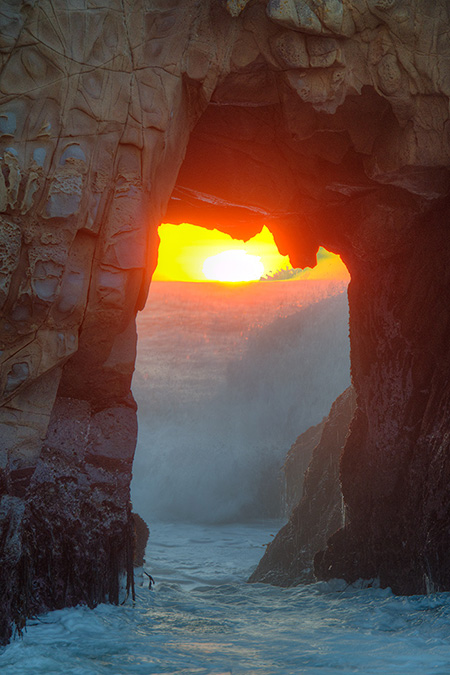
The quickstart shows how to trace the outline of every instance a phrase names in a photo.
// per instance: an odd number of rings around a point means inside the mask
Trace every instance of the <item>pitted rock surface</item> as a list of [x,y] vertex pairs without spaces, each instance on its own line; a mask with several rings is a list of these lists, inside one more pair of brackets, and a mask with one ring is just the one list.
[[[1,587],[16,584],[17,594],[5,596],[3,637],[30,612],[82,601],[81,585],[92,588],[92,602],[118,596],[93,578],[85,578],[92,557],[106,555],[98,564],[118,577],[132,533],[128,503],[134,440],[135,405],[130,392],[136,345],[135,314],[144,305],[157,254],[157,227],[162,219],[191,220],[247,238],[267,222],[279,246],[297,267],[311,264],[320,243],[343,256],[352,276],[349,296],[353,378],[358,404],[356,421],[343,456],[341,477],[349,521],[316,569],[321,576],[378,576],[401,592],[421,592],[425,583],[450,589],[448,514],[447,462],[449,395],[449,281],[444,262],[448,246],[450,47],[448,2],[419,0],[119,0],[73,3],[66,0],[14,1],[0,15],[0,287],[1,321],[0,421],[2,508],[1,528],[13,535],[20,566],[1,565]],[[69,563],[55,566],[52,584],[67,590],[54,596],[30,515],[39,503],[39,527],[50,527],[55,515],[72,523],[60,490],[55,488],[54,501],[42,500],[42,486],[65,476],[75,485],[72,496],[90,514],[84,520],[77,586]],[[61,548],[75,546],[79,528],[54,527]],[[120,451],[111,432],[123,423],[129,431]],[[403,569],[414,569],[407,584],[399,581]],[[394,522],[386,534],[386,505]],[[103,513],[114,503],[114,524]],[[56,473],[36,469],[54,462]],[[383,494],[382,506],[374,506],[377,494]]]

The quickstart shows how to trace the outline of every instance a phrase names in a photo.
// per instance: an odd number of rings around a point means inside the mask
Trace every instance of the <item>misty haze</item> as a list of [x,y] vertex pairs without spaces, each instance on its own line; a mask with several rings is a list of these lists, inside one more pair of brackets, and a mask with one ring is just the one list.
[[346,283],[338,281],[278,281],[235,286],[201,283],[153,282],[146,308],[138,317],[138,357],[132,390],[138,402],[139,437],[132,485],[134,508],[150,523],[159,520],[178,520],[210,523],[280,517],[283,513],[283,484],[281,470],[287,451],[298,435],[327,416],[332,402],[349,384],[349,352]]

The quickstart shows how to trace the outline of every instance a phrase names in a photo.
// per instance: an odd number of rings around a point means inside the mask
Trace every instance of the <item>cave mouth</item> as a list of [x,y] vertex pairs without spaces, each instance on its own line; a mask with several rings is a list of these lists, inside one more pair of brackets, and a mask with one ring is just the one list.
[[[281,253],[288,254],[294,267],[312,266],[320,244],[342,257],[352,277],[349,288],[352,377],[356,389],[357,407],[341,460],[341,481],[346,510],[346,523],[317,559],[316,574],[321,578],[379,578],[381,584],[403,594],[425,587],[421,551],[430,549],[425,530],[433,510],[425,502],[411,504],[411,491],[425,437],[417,443],[427,403],[427,393],[433,389],[438,400],[444,390],[441,373],[416,397],[410,398],[414,381],[425,383],[428,373],[437,373],[435,355],[430,356],[426,348],[431,306],[426,304],[427,293],[433,294],[433,273],[424,269],[424,259],[438,259],[437,251],[447,247],[443,214],[449,211],[445,197],[437,198],[432,182],[442,180],[442,172],[424,167],[399,167],[390,152],[391,139],[402,138],[402,129],[388,101],[366,86],[359,95],[349,96],[332,116],[288,95],[289,106],[268,100],[257,105],[221,104],[219,96],[207,107],[192,132],[163,221],[177,223],[188,221],[230,233],[237,238],[248,239],[267,223]],[[417,295],[417,269],[422,269],[427,289],[419,292],[420,322],[411,321],[409,291]],[[432,574],[443,588],[449,585],[435,555]],[[411,530],[408,504],[425,525],[419,532]],[[400,570],[410,568],[412,559],[417,567],[406,580]],[[440,315],[447,316],[442,295],[437,301]],[[399,551],[397,544],[407,532],[406,549]],[[443,353],[448,353],[442,339],[445,331],[439,337]],[[373,541],[366,538],[368,522]],[[449,275],[438,265],[444,280]],[[439,358],[444,373],[448,369]]]
[[[246,243],[202,226],[166,224],[160,227],[160,256],[146,306],[137,316],[138,348],[132,391],[138,405],[138,436],[132,483],[133,507],[148,521],[224,523],[283,517],[285,512],[283,466],[288,449],[302,431],[323,419],[334,400],[349,384],[348,313],[343,265],[334,261],[335,256],[322,254],[321,263],[310,271],[315,277],[295,280],[259,281],[247,283],[194,282],[183,271],[198,272],[212,245],[247,247],[258,254],[258,246],[271,244],[269,260],[287,261],[277,251],[270,234],[258,235]],[[180,271],[178,258],[186,265],[187,252],[199,256],[200,263]],[[341,277],[330,277],[327,270],[331,259]],[[171,263],[175,280],[167,281],[167,266]],[[175,248],[177,231],[182,245]]]
[[[184,158],[162,222],[178,224],[189,222],[208,230],[218,230],[237,240],[252,240],[264,226],[270,230],[281,253],[288,254],[296,266],[315,268],[317,252],[321,243],[333,252],[346,254],[345,239],[336,233],[336,220],[347,229],[355,226],[354,204],[379,189],[384,189],[367,176],[366,165],[382,128],[394,123],[387,102],[367,88],[361,96],[348,98],[335,115],[318,112],[298,98],[295,110],[287,119],[281,103],[264,103],[252,107],[214,102],[207,107],[191,133]],[[253,465],[253,472],[266,472],[254,497],[256,509],[245,501],[232,516],[225,508],[217,518],[253,516],[273,515],[280,506],[278,476],[286,452],[299,434],[327,414],[332,402],[349,384],[348,308],[346,300],[338,310],[332,305],[329,320],[312,316],[311,323],[320,325],[331,336],[337,325],[336,357],[333,363],[333,348],[316,335],[317,349],[328,350],[329,362],[322,358],[322,370],[316,379],[326,390],[328,371],[329,392],[317,393],[313,372],[296,373],[297,378],[306,377],[307,386],[321,402],[314,409],[293,393],[295,376],[288,382],[289,395],[275,405],[279,419],[254,405],[250,416],[271,419],[271,425],[289,429],[280,441],[283,455],[270,455],[265,467]],[[135,466],[138,476],[151,474],[155,462],[146,463],[144,445],[151,446],[155,431],[143,419],[159,413],[168,426],[158,434],[170,433],[172,466],[184,466],[184,474],[189,476],[193,463],[188,467],[179,447],[173,452],[173,445],[186,443],[186,429],[181,425],[174,429],[162,410],[182,406],[183,392],[176,404],[167,390],[168,369],[157,380],[153,393],[145,393],[138,353],[137,370],[132,388],[139,404],[140,432]],[[257,366],[263,371],[267,367],[265,386],[273,391],[273,370],[286,371],[287,353],[281,351],[276,365],[268,363],[270,351],[276,352],[283,341],[295,340],[295,333],[304,329],[292,319],[270,335],[271,347]],[[226,411],[229,426],[234,424],[232,414],[236,414],[237,427],[245,428],[238,410],[232,410],[229,400],[238,399],[243,389],[250,398],[252,385],[259,391],[262,385],[256,381],[254,373],[249,366],[247,384],[241,379],[221,383],[221,391],[212,395]],[[226,454],[226,443],[216,443],[216,436],[228,436],[220,421],[213,430],[209,421],[218,415],[214,409],[200,420],[192,409],[183,418],[195,418],[202,431],[197,447],[215,445],[221,448],[217,455]],[[153,485],[152,513],[175,519],[180,515],[166,500],[171,475],[160,472],[159,483],[163,488]],[[152,313],[152,292],[159,292],[154,281],[147,307],[138,317],[139,351],[144,352],[145,332],[150,324]],[[226,489],[216,485],[215,495],[224,505],[232,494],[251,492],[248,485],[237,486],[230,475]],[[181,294],[174,303],[177,323],[191,301]],[[318,351],[310,352],[298,342],[315,368],[321,359]],[[195,368],[195,359],[187,353],[178,366],[179,373],[188,365]],[[147,506],[136,488],[133,499],[145,517]],[[193,497],[187,494],[180,509],[185,517]],[[334,293],[316,284],[314,292],[323,298]],[[256,368],[258,350],[264,351],[256,339],[252,368]],[[306,407],[309,413],[295,423],[296,411]],[[190,387],[188,367],[180,391]],[[192,390],[184,395],[192,403],[196,396]],[[191,507],[192,518],[202,518],[196,508]],[[186,494],[186,486],[179,484],[176,493]],[[197,369],[196,377],[201,380],[203,362]],[[194,440],[198,430],[190,426],[190,434]],[[236,302],[237,294],[229,295],[229,304]],[[176,357],[172,354],[170,364],[175,370]],[[167,316],[164,331],[166,337],[170,320]],[[156,313],[161,309],[161,297],[157,300]],[[173,343],[180,345],[182,338],[180,333]],[[211,513],[211,508],[203,506],[202,513]],[[215,307],[210,310],[209,323],[216,311]],[[153,319],[162,327],[161,315]],[[263,440],[258,451],[266,452]],[[256,444],[247,442],[257,454]],[[377,114],[368,115],[366,111],[375,109]],[[261,496],[266,490],[266,507]],[[162,368],[161,358],[155,368]],[[151,381],[149,372],[143,376]]]

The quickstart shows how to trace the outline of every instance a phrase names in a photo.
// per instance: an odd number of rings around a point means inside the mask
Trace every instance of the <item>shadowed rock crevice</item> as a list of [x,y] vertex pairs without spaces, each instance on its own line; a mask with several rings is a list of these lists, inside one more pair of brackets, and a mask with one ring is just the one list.
[[[8,544],[0,555],[2,588],[10,589],[12,569],[22,569],[16,596],[2,595],[3,639],[7,639],[12,621],[40,608],[87,600],[81,589],[93,586],[92,598],[117,597],[88,572],[97,566],[120,578],[129,539],[129,485],[135,438],[135,406],[130,391],[136,344],[135,313],[144,306],[157,255],[157,228],[165,215],[176,221],[192,219],[248,239],[267,221],[283,254],[288,252],[295,267],[312,264],[318,244],[341,254],[352,275],[349,297],[353,379],[359,411],[343,456],[341,481],[349,520],[316,567],[318,575],[364,576],[378,571],[383,582],[402,592],[422,591],[425,583],[448,590],[447,464],[445,454],[448,425],[448,275],[444,263],[448,248],[449,122],[448,3],[346,2],[198,0],[115,2],[75,7],[66,0],[43,0],[39,3],[17,2],[3,15],[0,36],[0,307],[2,314],[0,337],[0,483],[3,493],[1,527]],[[54,527],[55,549],[71,551],[75,501],[92,515],[79,517],[90,544],[80,548],[77,583],[65,580],[71,563],[51,565],[51,547],[45,554],[26,542],[33,529],[24,524],[35,505],[41,505],[36,535],[58,516],[68,527]],[[59,468],[51,491],[49,440]],[[60,485],[72,485],[73,511],[69,512]],[[42,484],[55,500],[39,501]],[[67,585],[74,591],[52,594]]]

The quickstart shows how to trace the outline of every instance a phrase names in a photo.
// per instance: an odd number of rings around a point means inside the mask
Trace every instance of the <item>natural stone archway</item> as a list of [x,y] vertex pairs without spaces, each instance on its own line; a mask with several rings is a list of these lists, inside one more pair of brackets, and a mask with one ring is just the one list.
[[399,592],[422,592],[428,586],[450,589],[448,488],[449,348],[448,194],[450,69],[448,3],[419,0],[208,0],[112,0],[106,3],[62,0],[16,1],[2,9],[0,38],[1,256],[0,262],[1,346],[1,558],[2,636],[8,637],[12,620],[20,626],[30,613],[80,602],[117,601],[119,574],[131,565],[130,479],[136,432],[135,406],[130,390],[135,354],[135,314],[144,304],[157,253],[157,227],[166,211],[173,221],[204,218],[224,229],[246,238],[268,221],[279,245],[299,267],[310,263],[320,243],[343,256],[352,276],[349,293],[352,369],[358,408],[343,456],[341,479],[349,519],[316,561],[319,576],[376,577]]

